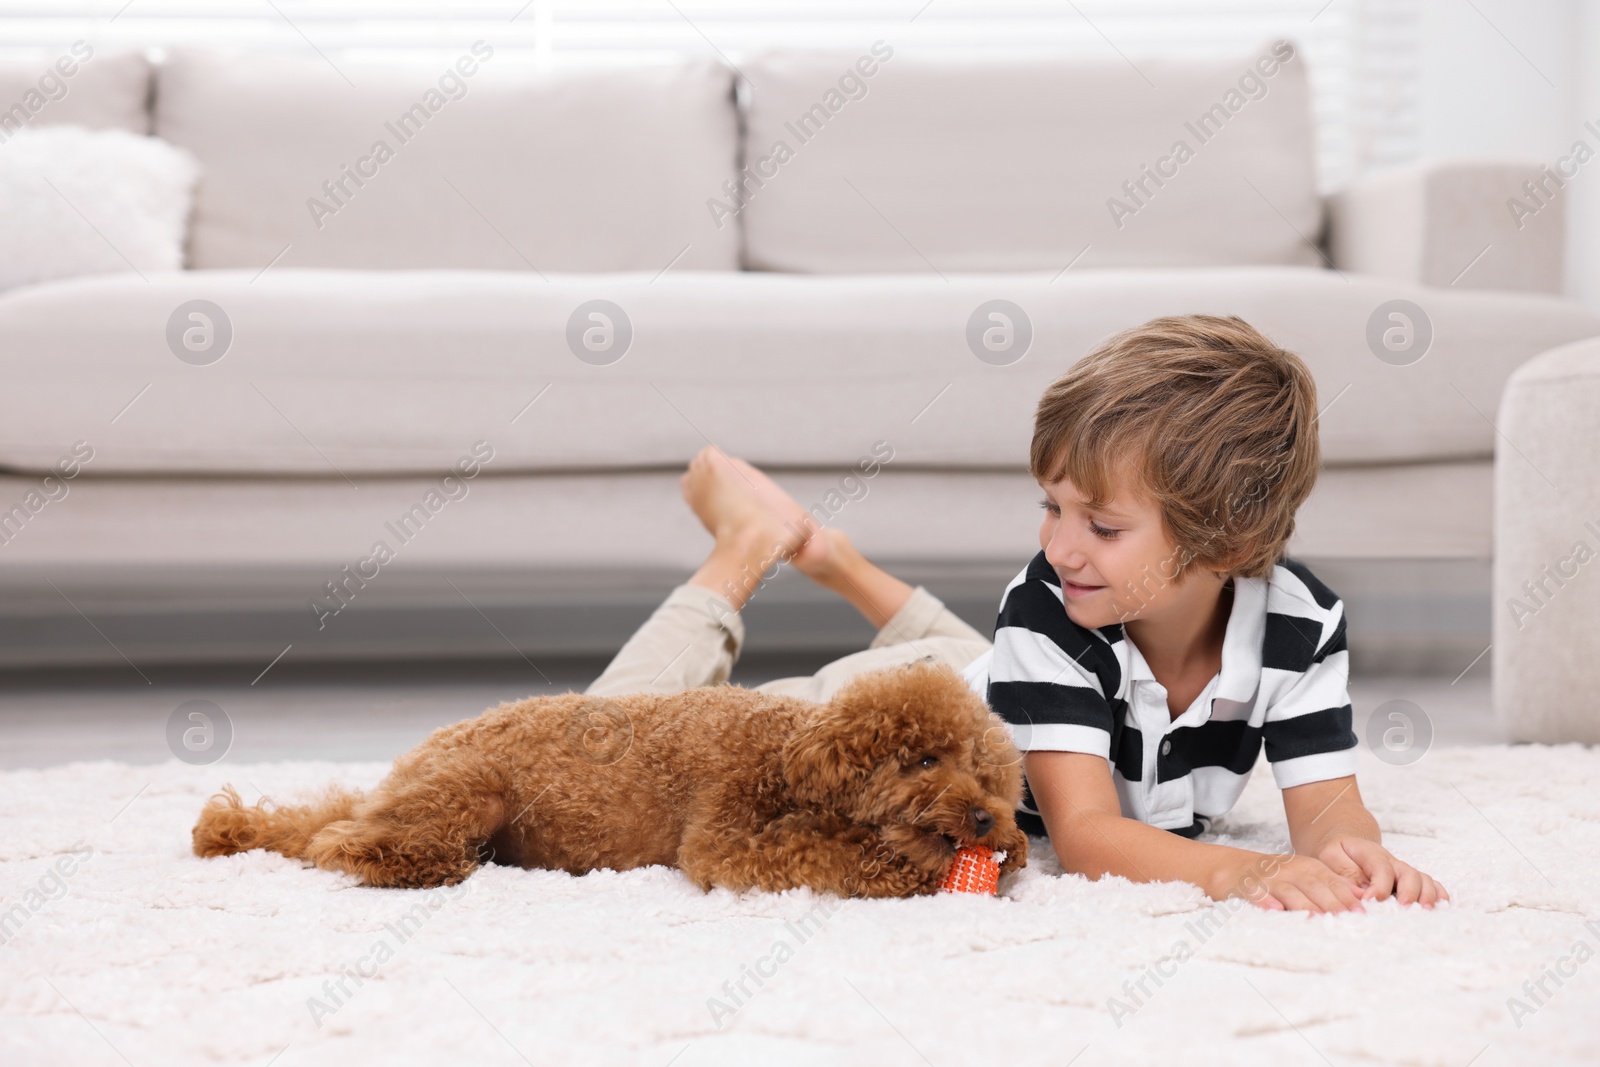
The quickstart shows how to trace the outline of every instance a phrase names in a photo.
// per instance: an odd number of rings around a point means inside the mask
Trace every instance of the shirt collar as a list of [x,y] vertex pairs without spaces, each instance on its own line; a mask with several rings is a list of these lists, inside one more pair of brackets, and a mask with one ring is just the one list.
[[[1234,593],[1224,637],[1220,678],[1212,694],[1213,701],[1220,700],[1246,705],[1252,704],[1260,681],[1267,604],[1268,580],[1260,578],[1234,576]],[[1127,676],[1131,681],[1155,679],[1143,656],[1128,638],[1124,629],[1122,634],[1128,659]]]
[[1236,588],[1224,640],[1221,675],[1214,699],[1224,699],[1243,704],[1253,703],[1260,682],[1268,598],[1268,579],[1236,576],[1232,579]]

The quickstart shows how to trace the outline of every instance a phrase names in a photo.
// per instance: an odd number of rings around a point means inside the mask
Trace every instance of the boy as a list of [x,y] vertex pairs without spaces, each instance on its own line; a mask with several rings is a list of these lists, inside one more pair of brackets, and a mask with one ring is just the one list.
[[[1030,464],[1045,493],[1040,552],[1004,592],[993,647],[922,588],[913,588],[869,563],[838,530],[817,528],[815,520],[760,471],[708,447],[683,476],[684,496],[716,540],[708,560],[640,629],[588,692],[670,691],[726,681],[743,639],[741,610],[753,591],[749,580],[782,559],[847,599],[880,629],[869,649],[829,664],[812,677],[780,679],[757,688],[824,700],[856,674],[921,659],[949,662],[1012,727],[1029,787],[1016,818],[1025,831],[1047,834],[1068,873],[1193,882],[1217,900],[1243,895],[1264,908],[1313,911],[1361,910],[1361,897],[1432,905],[1449,894],[1431,878],[1389,855],[1356,787],[1342,602],[1283,550],[1319,467],[1314,384],[1303,363],[1237,318],[1161,318],[1112,338],[1049,387],[1038,408]],[[1192,840],[1236,801],[1263,744],[1284,798],[1295,855],[1279,857]]]
[[[1318,911],[1359,909],[1359,895],[1432,905],[1449,894],[1433,880],[1389,855],[1356,787],[1343,602],[1302,565],[1283,555],[1298,508],[1312,489],[1320,465],[1315,385],[1304,363],[1237,318],[1186,316],[1158,319],[1111,339],[1050,386],[1039,403],[1029,465],[1045,493],[1040,552],[1005,591],[992,650],[968,667],[967,678],[1013,728],[1031,792],[1017,818],[1025,831],[1047,830],[1065,868],[1096,877],[1107,871],[1137,880],[1186,880],[1220,900],[1264,881],[1263,906]],[[1282,859],[1192,840],[1239,797],[1263,744],[1283,799],[1295,855]]]

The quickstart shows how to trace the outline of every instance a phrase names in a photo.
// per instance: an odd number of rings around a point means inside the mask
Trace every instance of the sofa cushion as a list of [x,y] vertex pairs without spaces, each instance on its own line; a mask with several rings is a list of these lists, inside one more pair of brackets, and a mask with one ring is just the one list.
[[120,129],[142,134],[149,132],[150,65],[142,54],[125,51],[100,51],[81,39],[61,49],[31,56],[0,58],[0,143],[26,125],[76,124],[95,129]]
[[[478,438],[494,443],[497,470],[542,471],[679,467],[710,439],[765,465],[849,467],[884,440],[903,466],[1025,469],[1036,399],[1046,384],[1111,333],[1168,313],[1238,314],[1305,358],[1318,383],[1324,459],[1339,464],[1488,458],[1498,445],[1490,419],[1511,370],[1546,348],[1600,333],[1600,318],[1574,303],[1543,295],[1434,289],[1310,268],[1258,267],[1196,270],[1072,271],[1052,283],[1049,275],[901,275],[826,277],[727,272],[538,277],[526,272],[211,271],[78,279],[0,293],[0,465],[43,471],[82,438],[94,446],[93,472],[250,472],[339,477],[363,473],[443,470]],[[1372,325],[1394,329],[1380,312],[1397,297],[1414,301],[1431,322],[1431,346],[1423,358],[1397,366],[1369,348]],[[972,337],[996,298],[1014,303],[1032,338],[1021,358],[997,360]],[[614,347],[602,354],[584,347],[583,335],[610,329]],[[596,300],[610,301],[609,322],[594,319]]]
[[452,62],[422,66],[340,63],[267,54],[229,56],[197,51],[176,51],[158,69],[156,133],[194,152],[204,167],[190,238],[190,262],[196,268],[244,267],[463,268],[552,271],[732,269],[737,266],[738,235],[712,224],[701,203],[731,177],[738,148],[731,71],[707,62],[611,67],[530,67],[478,41]]
[[733,204],[747,231],[747,262],[758,268],[826,273],[1058,270],[1068,266],[1312,265],[1322,210],[1314,181],[1313,126],[1303,61],[1285,41],[1227,60],[1017,59],[951,60],[903,56],[881,42],[863,55],[767,54],[740,63],[751,84],[746,139],[745,205]]

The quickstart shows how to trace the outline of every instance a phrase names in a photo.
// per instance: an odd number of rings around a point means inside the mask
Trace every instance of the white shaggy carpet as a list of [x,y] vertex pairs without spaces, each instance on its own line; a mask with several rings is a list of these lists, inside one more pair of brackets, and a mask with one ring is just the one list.
[[[1600,808],[1600,751],[1569,745],[1436,749],[1406,769],[1366,758],[1359,781],[1393,851],[1445,881],[1455,903],[1433,911],[1386,902],[1361,915],[1309,916],[1211,904],[1192,886],[1063,877],[1045,842],[998,899],[945,896],[903,901],[844,901],[800,891],[777,895],[702,894],[671,868],[569,875],[488,867],[455,892],[374,890],[266,853],[203,861],[188,853],[188,831],[203,798],[224,780],[284,797],[332,778],[367,785],[386,769],[378,764],[132,765],[96,763],[0,774],[0,1061],[7,1065],[352,1064],[741,1064],[1074,1065],[1159,1063],[1496,1065],[1600,1063]],[[1279,797],[1263,764],[1219,839],[1265,851],[1287,846]]]

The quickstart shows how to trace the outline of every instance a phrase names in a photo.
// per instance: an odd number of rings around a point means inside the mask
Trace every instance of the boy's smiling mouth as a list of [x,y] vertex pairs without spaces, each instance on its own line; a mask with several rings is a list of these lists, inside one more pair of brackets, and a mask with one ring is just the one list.
[[1104,588],[1100,585],[1086,585],[1072,582],[1064,578],[1062,578],[1062,588],[1065,595],[1072,596],[1084,596]]

